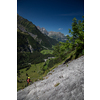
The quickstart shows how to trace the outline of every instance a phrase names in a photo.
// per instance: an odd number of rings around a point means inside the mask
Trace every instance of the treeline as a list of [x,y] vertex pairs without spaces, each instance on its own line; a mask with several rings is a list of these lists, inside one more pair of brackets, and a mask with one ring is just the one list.
[[[64,60],[65,60],[65,62],[69,61],[69,60],[78,58],[79,56],[84,55],[84,19],[82,22],[81,20],[77,21],[76,17],[75,19],[74,17],[72,25],[72,29],[73,30],[69,29],[69,33],[72,35],[68,36],[70,35],[65,36],[67,37],[67,41],[64,43],[65,42],[60,42],[55,46],[53,46],[54,52],[53,50],[53,55],[55,55],[56,59],[52,59],[47,61],[43,67],[42,70],[45,71],[50,68],[54,66],[52,65],[54,65]],[[84,18],[83,16],[82,18]]]

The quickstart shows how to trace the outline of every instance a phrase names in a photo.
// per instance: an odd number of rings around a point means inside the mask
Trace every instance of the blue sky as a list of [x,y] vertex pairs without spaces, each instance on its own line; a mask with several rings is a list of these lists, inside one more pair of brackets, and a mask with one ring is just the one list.
[[69,27],[71,29],[72,20],[74,17],[78,20],[83,20],[82,16],[84,15],[84,0],[17,0],[17,12],[18,14],[26,19],[27,19],[37,26],[44,27],[48,32],[51,31],[60,32],[64,34],[65,35],[69,34],[69,29],[68,31]]

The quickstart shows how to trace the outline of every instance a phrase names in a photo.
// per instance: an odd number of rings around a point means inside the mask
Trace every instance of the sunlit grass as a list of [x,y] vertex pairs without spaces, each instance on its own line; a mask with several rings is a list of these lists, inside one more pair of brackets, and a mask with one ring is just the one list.
[[39,79],[43,79],[42,78],[39,72],[41,71],[41,67],[44,65],[44,61],[43,63],[36,64],[32,64],[29,70],[26,71],[27,68],[21,69],[20,72],[20,77],[17,76],[17,80],[22,81],[22,83],[17,82],[17,90],[24,88],[25,88],[26,84],[27,86],[26,78],[27,80],[26,72],[30,78],[32,82],[34,82]]
[[45,55],[46,54],[53,54],[53,50],[42,50],[41,53]]

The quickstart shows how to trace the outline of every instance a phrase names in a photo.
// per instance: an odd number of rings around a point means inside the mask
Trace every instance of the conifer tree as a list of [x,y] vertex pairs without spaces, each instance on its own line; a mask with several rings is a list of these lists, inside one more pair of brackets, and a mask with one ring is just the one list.
[[73,30],[72,32],[70,28],[69,31],[70,34],[71,32],[72,37],[70,37],[71,44],[70,44],[73,50],[74,47],[75,49],[76,47],[77,53],[81,53],[84,48],[84,21],[83,19],[82,23],[80,19],[77,23],[77,19],[75,17],[73,20],[72,26],[72,30]]
[[84,52],[84,19],[82,22],[81,20],[77,21],[76,17],[75,19],[74,17],[72,25],[72,29],[73,30],[69,29],[69,33],[71,33],[71,36],[67,35],[66,38],[67,36],[67,41],[65,43],[61,42],[57,45],[54,47],[54,53],[56,57],[61,57],[59,58],[64,59],[65,55],[66,54],[68,54],[66,53],[74,50],[76,50],[76,54],[75,52],[77,58],[79,54],[83,52],[82,51]]

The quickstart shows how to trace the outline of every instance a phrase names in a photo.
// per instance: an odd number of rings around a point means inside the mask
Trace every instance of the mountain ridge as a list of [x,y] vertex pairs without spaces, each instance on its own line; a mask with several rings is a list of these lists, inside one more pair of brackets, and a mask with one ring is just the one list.
[[55,39],[60,42],[61,41],[62,42],[66,42],[67,38],[68,37],[64,36],[64,34],[60,32],[56,32],[52,31],[48,32],[44,27],[40,28],[39,26],[36,27],[44,34],[50,37],[51,38]]
[[52,49],[52,46],[58,43],[58,41],[55,41],[57,40],[51,38],[46,35],[42,34],[33,23],[22,17],[17,14],[17,73],[21,74],[20,73],[20,71],[19,70],[24,68],[28,68],[31,66],[27,64],[29,63],[33,64],[36,63],[34,64],[40,63],[44,61],[43,59],[47,57],[48,56],[53,56],[51,55],[44,55],[40,53],[41,51],[45,49],[45,50],[48,49]]
[[[58,43],[55,39],[52,39],[46,35],[42,34],[33,23],[22,17],[17,14],[17,32],[22,33],[23,31],[24,34],[23,35],[27,34],[31,36],[35,42],[33,43],[38,43],[39,44],[41,49],[44,47],[48,48],[52,48],[52,45],[54,45]],[[20,38],[19,36],[18,38]],[[33,48],[34,50],[34,47]]]

